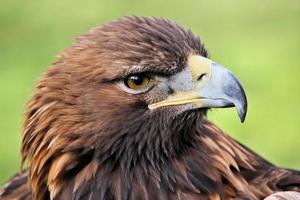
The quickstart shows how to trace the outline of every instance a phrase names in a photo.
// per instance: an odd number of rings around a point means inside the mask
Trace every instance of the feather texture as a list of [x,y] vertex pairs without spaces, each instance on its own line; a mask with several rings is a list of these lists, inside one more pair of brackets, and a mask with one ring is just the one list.
[[[277,191],[300,191],[300,172],[278,168],[265,160],[231,138],[206,119],[206,109],[182,111],[178,108],[171,107],[150,111],[147,105],[159,100],[173,91],[161,92],[157,89],[141,95],[127,95],[114,84],[133,73],[144,73],[157,74],[166,78],[182,70],[186,65],[188,55],[192,53],[207,57],[207,52],[199,38],[175,23],[164,19],[151,18],[129,17],[105,24],[79,37],[73,45],[60,54],[58,60],[45,72],[36,85],[37,90],[27,105],[22,140],[22,153],[23,163],[28,169],[12,178],[0,195],[1,199],[58,199],[142,200],[197,200],[246,199],[257,200],[265,198]],[[274,197],[282,195],[278,192]]]

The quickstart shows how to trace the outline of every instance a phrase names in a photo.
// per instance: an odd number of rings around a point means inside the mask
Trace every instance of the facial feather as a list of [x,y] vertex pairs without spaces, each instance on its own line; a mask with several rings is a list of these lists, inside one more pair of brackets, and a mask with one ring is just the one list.
[[[286,170],[274,170],[273,166],[246,148],[242,146],[225,134],[206,119],[206,109],[183,110],[175,105],[155,110],[149,110],[148,105],[165,98],[167,94],[174,92],[165,84],[176,76],[186,70],[188,57],[192,54],[208,57],[207,51],[200,39],[191,32],[168,20],[158,18],[126,17],[93,29],[86,34],[79,36],[73,44],[59,55],[58,59],[42,76],[36,86],[37,90],[27,105],[23,130],[22,151],[23,163],[27,161],[29,169],[29,180],[33,199],[112,199],[116,200],[127,199],[170,199],[174,200],[197,199],[260,199],[278,189],[277,186],[266,181],[275,174],[274,182],[281,180],[282,187],[291,188],[296,180],[282,178],[289,175]],[[156,88],[136,95],[123,92],[117,84],[130,75],[143,73],[156,77]],[[186,86],[184,82],[180,82],[182,87]]]

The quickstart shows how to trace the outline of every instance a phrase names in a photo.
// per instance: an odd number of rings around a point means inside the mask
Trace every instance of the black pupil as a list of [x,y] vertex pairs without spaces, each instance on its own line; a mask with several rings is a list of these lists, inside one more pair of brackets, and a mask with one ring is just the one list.
[[144,78],[140,76],[131,76],[130,78],[134,83],[136,85],[142,85]]

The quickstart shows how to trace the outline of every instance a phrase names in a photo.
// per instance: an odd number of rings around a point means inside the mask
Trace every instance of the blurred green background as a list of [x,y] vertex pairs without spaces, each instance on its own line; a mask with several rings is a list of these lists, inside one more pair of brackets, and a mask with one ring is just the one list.
[[160,0],[143,1],[139,0],[121,1],[102,1],[96,0],[86,1],[30,0],[26,1],[14,0],[1,0],[0,7],[0,185],[19,169],[19,157],[20,134],[25,103],[34,91],[32,86],[41,72],[54,61],[57,54],[72,43],[76,35],[84,33],[93,27],[125,15],[161,16],[174,20],[191,29],[202,38],[208,48],[212,59],[228,67],[239,77],[245,88],[249,103],[249,112],[245,123],[241,125],[234,109],[213,110],[210,114],[210,118],[224,130],[235,138],[272,162],[281,166],[300,169],[300,64],[300,1],[292,0],[217,0],[195,0],[191,1],[173,0],[164,1]]

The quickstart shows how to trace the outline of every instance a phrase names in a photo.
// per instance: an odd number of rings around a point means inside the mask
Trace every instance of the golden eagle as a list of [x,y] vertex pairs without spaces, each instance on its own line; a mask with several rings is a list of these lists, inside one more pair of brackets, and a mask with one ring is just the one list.
[[8,182],[0,195],[0,199],[29,199],[42,200],[47,199],[58,200],[62,199],[113,200],[205,200],[237,199],[250,200],[285,198],[290,199],[299,199],[298,193],[294,192],[271,194],[282,191],[300,191],[300,172],[276,167],[224,133],[206,118],[208,108],[235,107],[242,122],[246,118],[247,102],[243,88],[237,79],[228,69],[208,59],[208,53],[201,40],[190,31],[169,20],[159,18],[137,17],[125,17],[96,28],[77,38],[75,43],[61,53],[56,61],[42,76],[36,86],[36,91],[27,105],[22,138],[22,165],[26,164],[23,171]]

